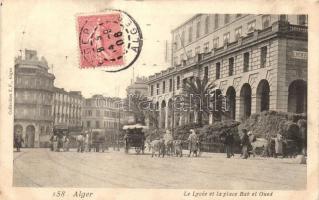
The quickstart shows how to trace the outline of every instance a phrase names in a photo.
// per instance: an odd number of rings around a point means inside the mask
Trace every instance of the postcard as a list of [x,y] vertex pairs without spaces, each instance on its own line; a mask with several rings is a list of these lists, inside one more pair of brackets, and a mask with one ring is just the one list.
[[0,166],[1,170],[0,199],[10,200],[23,199],[88,199],[203,199],[208,200],[245,199],[319,199],[318,188],[318,100],[317,89],[319,29],[318,24],[318,3],[311,1],[162,1],[71,1],[2,0],[0,8],[1,16],[0,46],[1,50],[1,115]]

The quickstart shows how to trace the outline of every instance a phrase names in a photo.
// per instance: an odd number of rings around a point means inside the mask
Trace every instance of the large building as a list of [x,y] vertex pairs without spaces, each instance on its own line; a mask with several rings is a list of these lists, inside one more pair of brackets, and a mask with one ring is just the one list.
[[78,128],[82,126],[81,115],[82,117],[82,108],[83,98],[80,91],[72,91],[68,92],[63,89],[64,88],[59,88],[55,87],[54,90],[54,104],[53,111],[54,121],[54,125],[64,125],[70,128],[70,129],[74,128]]
[[[139,98],[148,97],[148,85],[146,84],[147,80],[147,78],[143,76],[141,77],[136,77],[135,82],[133,78],[132,81],[130,85],[126,88],[126,93],[127,99],[129,102],[133,99],[136,94],[137,96],[135,97]],[[126,111],[125,112],[126,117],[126,121],[131,124],[134,123],[140,123],[138,119],[134,119],[136,118],[134,113],[133,113],[131,108],[128,107]],[[130,102],[129,105],[131,104]]]
[[144,96],[148,96],[148,85],[146,84],[147,78],[143,76],[144,77],[136,77],[136,81],[132,80],[132,82],[126,89],[127,95],[132,94],[140,94]]
[[14,98],[14,131],[16,132],[18,128],[23,134],[25,147],[39,147],[45,145],[44,143],[47,141],[53,125],[53,117],[52,113],[54,88],[53,84],[55,79],[54,75],[48,72],[48,63],[43,56],[40,60],[37,56],[37,52],[33,50],[25,50],[25,57],[20,56],[15,59],[15,82],[14,89],[15,87]]
[[159,125],[163,128],[169,128],[174,124],[179,125],[194,121],[196,121],[196,113],[189,113],[182,115],[175,113],[170,109],[174,96],[182,93],[182,85],[187,79],[202,78],[207,77],[210,81],[215,83],[219,91],[227,98],[230,118],[240,121],[245,119],[254,113],[266,110],[273,110],[300,113],[306,112],[307,96],[307,46],[308,42],[307,15],[276,15],[222,14],[198,14],[185,22],[172,31],[172,60],[171,67],[149,77],[147,84],[149,85],[149,95],[159,112]]
[[105,97],[102,95],[94,95],[90,98],[84,99],[82,110],[82,122],[84,130],[99,129],[110,130],[119,129],[119,124],[124,122],[125,116],[124,118],[123,113],[119,107],[122,99],[109,97]]

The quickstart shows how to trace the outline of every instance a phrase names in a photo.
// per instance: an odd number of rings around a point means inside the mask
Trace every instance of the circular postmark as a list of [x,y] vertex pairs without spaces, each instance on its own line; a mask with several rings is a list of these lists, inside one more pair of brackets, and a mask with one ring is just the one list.
[[115,72],[123,70],[131,66],[136,61],[140,54],[143,43],[143,39],[141,29],[135,20],[126,12],[118,10],[105,10],[104,12],[88,15],[81,15],[77,16],[78,33],[80,53],[80,68],[90,68],[103,67],[103,70],[109,72]]

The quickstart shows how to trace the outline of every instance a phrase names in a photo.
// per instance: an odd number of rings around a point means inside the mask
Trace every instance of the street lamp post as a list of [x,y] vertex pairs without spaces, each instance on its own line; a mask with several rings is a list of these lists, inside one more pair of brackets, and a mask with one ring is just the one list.
[[119,147],[119,141],[120,127],[120,107],[118,103],[118,126],[117,141],[117,150],[119,151],[120,150]]

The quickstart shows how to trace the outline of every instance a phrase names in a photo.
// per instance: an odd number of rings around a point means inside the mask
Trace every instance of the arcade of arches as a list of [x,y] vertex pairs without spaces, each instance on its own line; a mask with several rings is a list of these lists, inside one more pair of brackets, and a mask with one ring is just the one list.
[[23,134],[24,144],[24,146],[30,148],[35,147],[35,127],[32,125],[30,125],[26,126],[25,131],[22,126],[23,125],[17,124],[15,125],[14,126],[14,133],[17,133],[18,131]]
[[31,148],[36,147],[45,147],[44,144],[48,142],[48,138],[50,134],[51,126],[51,125],[47,123],[41,124],[34,124],[26,122],[15,122],[14,129],[14,134],[18,133],[18,132],[22,133],[23,139],[24,140],[23,147]]
[[288,112],[301,113],[302,113],[306,112],[307,108],[307,83],[303,80],[296,80],[291,83],[290,84],[288,90]]
[[[265,79],[263,79],[258,82],[254,88],[248,83],[244,83],[237,91],[233,86],[229,86],[229,87],[225,89],[227,113],[226,117],[230,119],[241,121],[246,119],[253,113],[271,110],[272,108],[276,109],[274,94],[272,93],[270,83]],[[178,112],[173,112],[172,100],[171,98],[167,100],[162,100],[160,103],[156,101],[156,106],[159,111],[159,117],[158,122],[160,128],[170,128],[174,126],[183,125],[192,122],[196,122],[197,118],[196,112],[186,112],[182,113]],[[288,95],[288,105],[287,110],[282,110],[284,111],[298,113],[305,113],[307,109],[307,83],[303,80],[295,80],[289,84],[286,91]],[[210,120],[210,124],[212,121],[210,116]],[[158,107],[160,104],[160,108]]]

